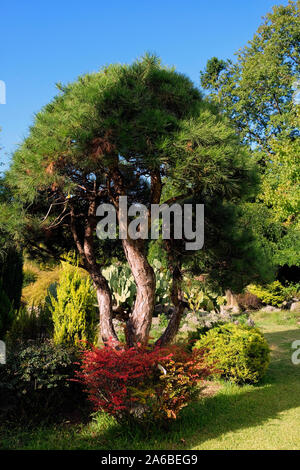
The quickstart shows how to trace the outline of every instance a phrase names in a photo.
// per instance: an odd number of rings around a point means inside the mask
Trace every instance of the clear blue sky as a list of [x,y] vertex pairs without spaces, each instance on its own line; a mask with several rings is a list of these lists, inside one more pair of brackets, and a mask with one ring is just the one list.
[[130,62],[147,51],[154,52],[159,55],[166,64],[173,65],[199,85],[199,71],[203,69],[209,57],[229,58],[252,37],[261,22],[261,18],[276,4],[288,4],[285,0],[83,0],[18,0],[2,0],[1,5],[0,50],[0,79],[6,82],[7,93],[5,105],[0,104],[0,126],[2,130],[0,137],[0,160],[7,164],[13,151],[26,135],[35,113],[55,95],[55,82],[60,81],[64,83],[74,80],[77,76],[87,72],[97,71],[101,66],[113,62]]

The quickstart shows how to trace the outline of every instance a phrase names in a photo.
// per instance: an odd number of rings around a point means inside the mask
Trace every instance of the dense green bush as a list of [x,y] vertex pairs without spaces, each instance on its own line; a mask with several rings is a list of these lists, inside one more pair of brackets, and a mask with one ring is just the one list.
[[15,414],[27,416],[33,420],[37,418],[78,407],[80,399],[83,399],[80,385],[69,380],[74,377],[75,362],[77,358],[75,351],[61,346],[55,346],[49,342],[26,344],[17,348],[8,348],[7,355],[7,364],[0,366],[0,401],[1,405],[0,412],[7,410]]
[[92,343],[96,342],[97,313],[98,315],[95,293],[91,279],[82,277],[80,272],[68,263],[62,263],[62,269],[55,295],[49,293],[50,305],[54,327],[54,342],[57,344],[63,344],[71,346],[78,346],[81,341]]
[[195,348],[207,348],[207,359],[209,364],[215,363],[220,370],[223,377],[241,384],[246,383],[256,383],[262,378],[266,371],[269,363],[269,347],[263,335],[257,328],[249,327],[245,325],[237,325],[233,323],[228,323],[210,330],[199,339],[195,344]]
[[232,323],[251,326],[255,325],[248,313],[238,314],[233,314],[226,310],[219,313],[217,312],[209,312],[201,311],[197,313],[193,312],[189,312],[182,317],[179,330],[176,337],[176,342],[182,344],[186,349],[191,350],[194,346],[196,341],[204,334],[212,328],[216,328],[227,323]]
[[286,285],[282,285],[279,281],[274,281],[273,283],[263,286],[251,284],[246,289],[252,294],[256,295],[260,299],[262,303],[278,307],[284,306],[284,302],[289,302],[293,297],[300,298],[300,287],[299,283]]
[[276,306],[280,307],[285,300],[288,300],[289,296],[285,291],[284,286],[278,281],[274,281],[274,282],[265,286],[261,286],[252,284],[247,287],[247,289],[250,293],[255,295],[258,298],[265,304]]
[[291,283],[285,286],[284,285],[285,300],[288,301],[294,298],[300,299],[300,283]]

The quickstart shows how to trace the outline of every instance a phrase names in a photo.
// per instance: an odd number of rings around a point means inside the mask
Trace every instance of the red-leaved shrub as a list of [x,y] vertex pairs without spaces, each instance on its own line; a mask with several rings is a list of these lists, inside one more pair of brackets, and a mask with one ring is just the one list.
[[90,400],[93,402],[95,410],[102,410],[112,415],[119,421],[137,420],[146,422],[172,419],[176,418],[179,411],[190,402],[195,395],[197,382],[211,374],[211,370],[205,364],[205,358],[202,350],[196,350],[190,353],[177,346],[161,348],[157,347],[153,348],[140,346],[129,348],[124,347],[117,349],[112,345],[108,345],[100,349],[95,347],[88,351],[82,352],[80,368],[77,372],[77,380],[84,384]]

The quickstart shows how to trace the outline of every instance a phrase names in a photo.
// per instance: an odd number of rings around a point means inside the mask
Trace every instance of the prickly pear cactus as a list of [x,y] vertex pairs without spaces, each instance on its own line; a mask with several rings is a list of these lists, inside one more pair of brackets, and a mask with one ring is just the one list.
[[[103,270],[103,275],[107,280],[113,296],[113,299],[118,307],[125,304],[132,308],[136,294],[136,286],[130,269],[128,265],[112,265]],[[170,279],[169,273],[164,270],[161,264],[158,260],[154,260],[153,267],[156,278],[156,303],[163,304],[169,304]]]

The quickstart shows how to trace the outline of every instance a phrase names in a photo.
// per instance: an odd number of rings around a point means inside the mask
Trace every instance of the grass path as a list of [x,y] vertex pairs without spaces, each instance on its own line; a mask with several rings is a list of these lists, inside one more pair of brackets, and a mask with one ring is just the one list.
[[207,396],[197,403],[185,409],[181,419],[174,423],[170,432],[154,432],[146,438],[139,429],[131,432],[117,425],[107,416],[99,416],[88,424],[73,425],[67,424],[28,430],[10,430],[6,427],[0,427],[0,449],[104,449],[108,450],[141,449],[263,449],[300,449],[300,366],[293,365],[291,361],[291,343],[296,339],[300,340],[300,330],[295,317],[282,318],[284,314],[263,314],[259,312],[254,317],[257,323],[262,329],[271,347],[272,359],[267,375],[259,386],[248,386],[240,387],[230,384],[223,384],[214,396]]
[[300,449],[300,366],[293,365],[291,361],[291,344],[296,339],[300,339],[300,330],[296,323],[292,321],[284,326],[277,315],[270,316],[259,314],[256,322],[262,329],[270,345],[272,353],[272,359],[267,375],[260,386],[237,387],[232,385],[226,385],[217,395],[206,401],[206,413],[201,419],[203,425],[200,440],[195,436],[191,441],[191,448],[198,449]]

